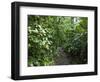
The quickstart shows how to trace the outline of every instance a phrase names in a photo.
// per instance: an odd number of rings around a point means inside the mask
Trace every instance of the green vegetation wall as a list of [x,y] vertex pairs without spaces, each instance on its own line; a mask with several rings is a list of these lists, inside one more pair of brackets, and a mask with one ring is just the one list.
[[59,53],[58,49],[59,47],[63,49],[63,52],[70,57],[71,57],[71,62],[68,64],[83,64],[87,63],[87,31],[88,21],[87,17],[77,17],[53,16],[39,16],[29,15],[28,18],[28,66],[42,66],[55,65],[55,61],[54,59],[58,56],[64,53]]

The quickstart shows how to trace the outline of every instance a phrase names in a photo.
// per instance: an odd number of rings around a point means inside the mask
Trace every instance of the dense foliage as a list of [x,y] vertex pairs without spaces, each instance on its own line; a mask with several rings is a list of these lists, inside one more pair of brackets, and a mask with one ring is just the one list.
[[77,17],[53,16],[38,16],[29,15],[28,18],[28,66],[40,66],[55,65],[55,60],[53,59],[60,55],[58,49],[59,47],[63,49],[64,53],[66,53],[66,55],[70,56],[72,60],[69,64],[83,64],[87,63],[87,25],[88,21],[87,17]]

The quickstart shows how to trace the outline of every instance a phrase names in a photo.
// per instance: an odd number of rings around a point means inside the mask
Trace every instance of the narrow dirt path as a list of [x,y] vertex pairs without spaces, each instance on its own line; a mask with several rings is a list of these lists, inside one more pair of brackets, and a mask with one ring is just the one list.
[[58,48],[59,54],[59,56],[55,57],[55,65],[66,65],[70,64],[71,59],[70,58],[69,56],[68,58],[68,53],[67,55],[61,47]]

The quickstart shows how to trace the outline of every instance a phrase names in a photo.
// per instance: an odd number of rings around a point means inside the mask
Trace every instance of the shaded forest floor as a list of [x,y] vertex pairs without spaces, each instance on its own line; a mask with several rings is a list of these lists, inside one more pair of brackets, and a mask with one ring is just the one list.
[[66,54],[60,46],[59,48],[58,52],[59,50],[59,55],[54,58],[54,61],[55,65],[69,65],[71,63],[72,59],[69,55],[70,54]]

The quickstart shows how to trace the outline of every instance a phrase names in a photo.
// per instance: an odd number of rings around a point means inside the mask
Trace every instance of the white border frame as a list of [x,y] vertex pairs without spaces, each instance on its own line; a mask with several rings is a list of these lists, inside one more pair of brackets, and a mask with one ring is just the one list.
[[[20,9],[20,74],[21,76],[34,75],[52,74],[66,73],[70,73],[85,72],[94,72],[94,11],[92,10],[88,10],[90,11],[86,10],[68,9],[61,9],[51,8],[47,9],[49,8],[33,7],[27,7],[21,6]],[[27,55],[28,57],[27,48],[27,22],[28,24],[27,20],[27,16],[28,14],[35,15],[51,15],[55,16],[53,15],[60,16],[75,16],[88,17],[88,64],[80,65],[70,65],[54,66],[49,66],[33,67],[27,67],[27,58],[28,60]]]

